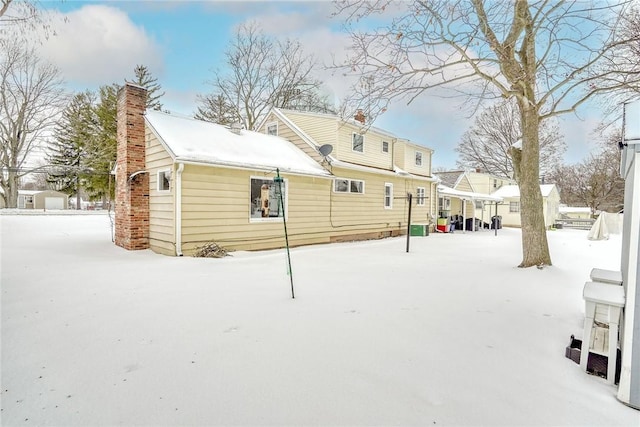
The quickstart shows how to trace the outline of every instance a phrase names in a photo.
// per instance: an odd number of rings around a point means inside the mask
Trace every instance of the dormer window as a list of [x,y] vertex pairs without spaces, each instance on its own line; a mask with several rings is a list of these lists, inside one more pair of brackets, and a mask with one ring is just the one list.
[[352,151],[357,152],[363,153],[364,151],[364,135],[357,133],[353,133],[352,138]]
[[382,152],[387,153],[389,152],[389,142],[385,141],[383,141],[382,144]]
[[422,161],[423,153],[419,151],[416,151],[415,154],[415,165],[418,166],[422,166]]

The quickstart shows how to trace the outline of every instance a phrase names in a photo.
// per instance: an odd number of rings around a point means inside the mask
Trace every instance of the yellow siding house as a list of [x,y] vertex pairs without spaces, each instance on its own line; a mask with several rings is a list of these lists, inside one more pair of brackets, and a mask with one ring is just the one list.
[[409,228],[409,193],[412,200],[412,224],[426,224],[434,208],[435,181],[430,175],[432,150],[396,138],[389,134],[330,117],[302,114],[289,118],[276,108],[271,111],[260,132],[247,131],[234,126],[228,127],[183,116],[156,111],[144,111],[145,89],[127,82],[118,97],[118,165],[116,169],[116,245],[132,250],[150,248],[156,252],[171,255],[191,254],[207,243],[213,242],[229,250],[259,250],[285,247],[284,222],[286,218],[289,245],[294,246],[350,240],[377,238],[405,234]]

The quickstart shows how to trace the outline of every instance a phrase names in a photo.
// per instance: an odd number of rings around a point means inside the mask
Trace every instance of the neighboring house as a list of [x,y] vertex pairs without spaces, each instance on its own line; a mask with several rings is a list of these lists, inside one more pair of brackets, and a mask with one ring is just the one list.
[[590,207],[574,207],[563,205],[559,206],[559,214],[561,218],[574,219],[588,219],[592,218],[592,213]]
[[[438,188],[438,222],[440,231],[448,231],[453,221],[456,229],[469,230],[475,230],[491,225],[491,216],[495,215],[495,205],[503,200],[499,196],[490,195],[493,183],[498,180],[490,175],[460,170],[441,172],[436,174],[440,181]],[[499,185],[504,185],[505,181],[501,180]]]
[[[517,227],[521,227],[520,212],[520,193],[518,185],[505,185],[492,194],[494,195],[503,198],[504,202],[498,208],[498,215],[502,216],[502,225],[506,226]],[[543,201],[543,213],[545,221],[545,227],[551,227],[559,216],[560,197],[559,192],[555,184],[545,184],[540,185]]]
[[[231,128],[186,117],[154,111],[144,111],[146,90],[128,82],[119,93],[118,110],[118,156],[116,170],[116,244],[127,249],[151,249],[156,252],[171,255],[189,254],[210,241],[229,249],[252,250],[284,247],[285,243],[283,214],[285,218],[290,246],[389,236],[406,233],[408,204],[400,197],[411,191],[418,193],[421,185],[425,196],[416,200],[415,217],[426,216],[430,177],[414,175],[404,171],[384,170],[369,166],[352,164],[321,154],[312,147],[301,150],[297,144],[277,136]],[[283,181],[278,185],[277,173]],[[279,203],[281,193],[283,205]]]
[[17,207],[20,209],[32,209],[55,210],[63,210],[68,208],[68,195],[57,191],[49,190],[36,191],[30,190],[18,190],[18,196]]
[[479,169],[474,171],[470,171],[464,172],[467,178],[475,192],[490,194],[496,191],[500,188],[506,185],[517,185],[517,182],[513,179],[501,177],[481,172]]

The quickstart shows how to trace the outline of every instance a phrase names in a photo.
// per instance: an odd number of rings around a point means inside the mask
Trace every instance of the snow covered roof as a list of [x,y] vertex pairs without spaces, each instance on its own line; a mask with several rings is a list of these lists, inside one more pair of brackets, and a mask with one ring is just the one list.
[[274,170],[278,168],[285,173],[331,177],[330,173],[293,144],[282,138],[246,130],[241,130],[239,134],[234,133],[224,126],[180,115],[163,113],[159,111],[149,110],[145,115],[147,123],[172,156],[175,161],[181,161],[213,165],[263,170]]
[[487,194],[464,191],[454,189],[445,185],[438,185],[438,190],[439,194],[447,196],[459,198],[467,200],[480,200],[496,202],[501,202],[504,200],[500,197],[495,195],[495,193],[492,195]]
[[[505,185],[500,188],[491,194],[503,198],[519,198],[520,196],[519,185]],[[539,186],[543,197],[548,197],[551,193],[554,187],[555,189],[555,184],[543,184]]]
[[559,212],[562,213],[586,213],[590,214],[591,212],[591,208],[587,207],[578,207],[564,206],[560,206],[559,208]]
[[454,188],[458,183],[461,178],[465,173],[464,171],[445,171],[443,172],[437,172],[436,175],[446,187]]

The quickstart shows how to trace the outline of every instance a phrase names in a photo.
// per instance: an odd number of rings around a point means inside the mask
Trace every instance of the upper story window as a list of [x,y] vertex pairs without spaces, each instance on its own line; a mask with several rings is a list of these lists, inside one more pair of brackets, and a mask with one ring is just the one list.
[[364,135],[357,133],[353,133],[352,140],[352,149],[354,152],[358,152],[363,153],[364,151]]
[[265,132],[269,135],[272,135],[277,136],[278,134],[278,126],[277,122],[273,122],[266,125],[267,132]]
[[497,183],[497,179],[493,179],[493,188],[497,188],[498,187]]
[[364,181],[360,180],[340,179],[334,179],[334,191],[344,193],[364,193]]
[[416,151],[415,154],[415,165],[418,166],[422,166],[423,162],[423,153],[419,151]]
[[159,171],[157,175],[157,190],[160,191],[169,191],[170,189],[171,172],[170,170],[166,170],[164,171]]
[[382,152],[387,153],[389,152],[389,142],[385,141],[383,141],[382,144]]

